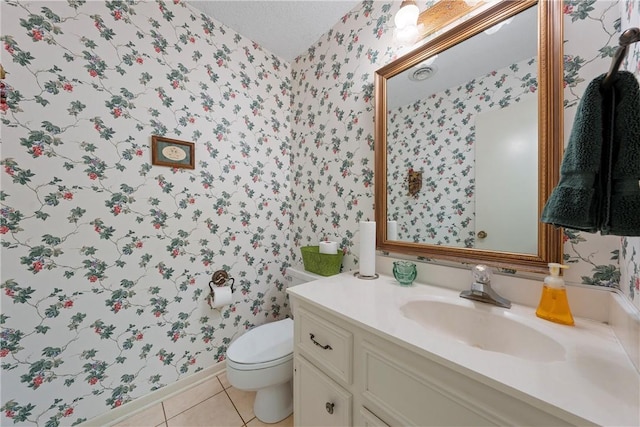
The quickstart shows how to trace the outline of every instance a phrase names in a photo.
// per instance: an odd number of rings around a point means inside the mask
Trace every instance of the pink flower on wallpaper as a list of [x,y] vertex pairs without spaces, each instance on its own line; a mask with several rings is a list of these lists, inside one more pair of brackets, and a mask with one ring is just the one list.
[[32,30],[32,38],[34,41],[38,41],[42,40],[43,36],[43,34],[40,30],[36,29]]
[[33,380],[33,382],[34,388],[38,388],[43,382],[44,380],[42,376],[38,375]]

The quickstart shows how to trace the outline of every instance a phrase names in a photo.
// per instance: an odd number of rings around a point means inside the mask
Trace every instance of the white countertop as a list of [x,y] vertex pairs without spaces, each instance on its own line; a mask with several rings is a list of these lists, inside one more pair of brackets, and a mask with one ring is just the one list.
[[[323,309],[370,332],[376,333],[398,344],[481,382],[520,398],[532,405],[572,422],[580,423],[580,418],[599,425],[616,426],[640,426],[640,377],[609,326],[595,321],[575,317],[575,327],[556,324],[536,317],[534,308],[515,304],[508,310],[490,305],[488,309],[534,328],[562,344],[566,352],[564,360],[551,362],[531,361],[501,353],[475,348],[451,338],[430,333],[416,322],[404,316],[399,308],[407,302],[436,297],[453,299],[472,308],[479,303],[485,311],[488,305],[459,298],[457,291],[423,284],[415,284],[410,287],[401,287],[392,276],[381,275],[377,280],[360,280],[348,272],[289,288],[288,292],[292,298],[298,298]],[[567,417],[567,413],[579,418]]]

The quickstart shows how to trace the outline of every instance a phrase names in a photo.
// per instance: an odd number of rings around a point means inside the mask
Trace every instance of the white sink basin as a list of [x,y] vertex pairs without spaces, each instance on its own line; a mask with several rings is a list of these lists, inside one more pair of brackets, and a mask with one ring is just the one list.
[[469,306],[457,302],[441,300],[416,300],[405,304],[399,308],[404,316],[416,322],[428,332],[448,337],[473,347],[487,351],[497,352],[532,361],[541,362],[548,362],[561,361],[565,359],[565,349],[559,342],[535,329],[511,318],[508,310],[494,307],[477,305]]

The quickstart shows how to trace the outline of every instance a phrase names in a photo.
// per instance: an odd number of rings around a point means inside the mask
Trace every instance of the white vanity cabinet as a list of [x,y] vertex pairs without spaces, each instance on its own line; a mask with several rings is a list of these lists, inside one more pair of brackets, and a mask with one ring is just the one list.
[[464,426],[514,425],[559,426],[586,423],[577,417],[573,423],[550,414],[518,398],[517,394],[498,390],[446,366],[442,361],[433,360],[372,331],[363,329],[346,318],[337,316],[322,307],[292,296],[294,324],[294,425],[299,426]]

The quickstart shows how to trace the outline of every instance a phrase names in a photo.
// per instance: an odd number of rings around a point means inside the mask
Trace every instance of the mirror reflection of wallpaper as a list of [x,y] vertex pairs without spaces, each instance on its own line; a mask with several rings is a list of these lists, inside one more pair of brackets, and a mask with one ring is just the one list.
[[[504,108],[514,103],[537,96],[537,61],[532,58],[495,71],[459,86],[431,95],[420,101],[388,111],[388,204],[388,219],[398,221],[398,240],[466,247],[474,247],[475,189],[474,156],[475,128],[475,117],[478,113]],[[409,196],[406,179],[409,169],[423,172],[422,188],[416,196]]]

